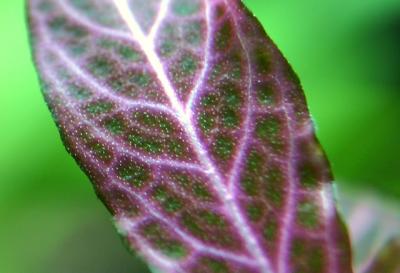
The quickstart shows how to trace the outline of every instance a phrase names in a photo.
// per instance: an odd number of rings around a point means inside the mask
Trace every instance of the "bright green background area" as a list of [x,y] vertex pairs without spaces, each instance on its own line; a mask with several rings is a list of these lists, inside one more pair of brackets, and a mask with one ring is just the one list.
[[[245,1],[261,20],[269,33],[292,64],[302,80],[313,116],[318,127],[318,134],[331,160],[337,180],[343,185],[352,185],[377,191],[391,197],[400,198],[400,0],[310,0],[306,1],[290,0],[248,0]],[[63,148],[55,126],[40,93],[28,46],[23,0],[1,0],[0,5],[0,176],[0,273],[112,273],[145,272],[125,251],[111,225],[109,216],[94,194],[88,181]]]

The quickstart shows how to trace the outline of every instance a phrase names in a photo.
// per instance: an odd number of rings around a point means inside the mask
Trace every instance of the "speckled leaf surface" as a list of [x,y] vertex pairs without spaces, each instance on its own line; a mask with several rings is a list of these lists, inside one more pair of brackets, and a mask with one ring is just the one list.
[[40,75],[44,94],[59,128],[66,147],[91,179],[97,193],[114,216],[119,228],[131,246],[151,264],[166,273],[190,272],[198,273],[351,273],[351,256],[346,230],[337,215],[331,187],[332,178],[327,161],[316,139],[299,81],[284,58],[256,20],[238,0],[29,0],[29,15],[35,59]]

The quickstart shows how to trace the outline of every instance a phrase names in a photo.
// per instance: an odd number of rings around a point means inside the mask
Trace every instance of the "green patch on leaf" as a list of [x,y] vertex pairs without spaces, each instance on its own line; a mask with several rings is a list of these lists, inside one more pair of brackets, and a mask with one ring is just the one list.
[[199,0],[174,0],[172,4],[172,9],[175,14],[179,16],[188,16],[198,12],[200,8],[200,5]]
[[162,186],[159,186],[154,189],[153,194],[154,199],[156,199],[167,212],[171,212],[171,213],[179,211],[183,206],[183,204],[179,197],[178,197],[174,194],[170,193],[170,192],[166,187]]
[[205,133],[209,133],[214,127],[215,121],[213,117],[210,114],[206,113],[201,113],[199,116],[198,120],[200,127],[204,134]]
[[120,45],[117,49],[117,51],[121,57],[125,59],[126,60],[135,62],[139,60],[140,60],[140,56],[139,52],[128,46],[124,45]]
[[218,97],[214,94],[206,94],[201,100],[201,105],[204,107],[211,107],[218,103]]
[[291,255],[293,263],[293,272],[300,273],[317,273],[324,272],[324,266],[326,262],[323,249],[319,246],[315,245],[314,246],[312,241],[308,241],[304,239],[295,239],[292,246]]
[[251,221],[256,222],[260,221],[261,220],[263,215],[264,209],[263,205],[260,203],[253,202],[247,205],[247,214]]
[[230,271],[226,263],[222,261],[211,258],[203,258],[200,262],[200,263],[199,267],[205,272],[216,273],[229,273]]
[[240,92],[235,85],[235,84],[228,82],[227,82],[221,86],[222,94],[223,92],[224,99],[226,106],[232,109],[236,109],[240,106],[242,102],[242,98],[241,97]]
[[228,128],[232,128],[238,126],[240,122],[240,118],[238,113],[237,110],[231,109],[227,108],[229,109],[223,109],[222,112],[222,118],[224,126]]
[[142,187],[150,178],[150,169],[146,166],[142,164],[134,162],[122,162],[117,168],[117,174],[120,179],[129,183],[135,186],[136,187]]
[[180,156],[182,156],[185,152],[185,144],[179,140],[172,140],[168,141],[168,151],[172,154],[179,157]]
[[265,105],[273,105],[275,104],[277,100],[274,87],[272,84],[262,84],[264,85],[260,85],[257,89],[257,97],[260,104]]
[[163,150],[163,145],[161,141],[152,137],[145,136],[135,132],[136,133],[132,133],[128,136],[128,140],[132,146],[138,149],[140,149],[150,153],[156,154],[160,154]]
[[179,73],[180,73],[185,76],[193,75],[196,71],[199,65],[197,60],[194,56],[187,54],[186,54],[180,59],[179,64]]
[[118,43],[118,42],[108,39],[100,39],[97,41],[97,45],[105,49],[108,49],[117,48],[119,44]]
[[220,215],[214,212],[206,210],[202,210],[190,211],[189,210],[182,214],[181,220],[183,225],[190,233],[199,238],[206,241],[210,242],[215,243],[222,246],[230,246],[235,242],[231,235],[227,229],[227,224],[224,218]]
[[283,201],[283,192],[282,190],[285,186],[285,179],[283,171],[279,167],[275,166],[269,166],[268,170],[267,170],[266,174],[264,174],[262,178],[263,182],[265,185],[265,197],[276,206],[280,207]]
[[113,72],[114,68],[114,67],[110,60],[105,57],[101,56],[97,56],[90,58],[88,61],[88,68],[90,72],[94,75],[98,77],[104,77],[108,76]]
[[242,177],[241,181],[241,185],[246,194],[250,196],[256,196],[259,192],[259,186],[256,179],[252,174],[247,173]]
[[186,42],[193,45],[199,45],[201,41],[202,37],[202,34],[201,23],[197,21],[186,24],[183,27],[183,35]]
[[215,152],[216,156],[223,160],[226,160],[230,158],[234,150],[234,141],[231,137],[223,135],[218,135],[213,146],[214,154]]
[[49,23],[49,26],[52,32],[59,36],[67,37],[77,39],[81,38],[88,35],[86,34],[88,34],[86,30],[70,23],[71,22],[68,22],[66,17],[61,16],[53,18]]
[[193,185],[193,192],[195,195],[197,197],[203,200],[210,200],[212,196],[211,194],[206,187],[199,183],[197,183]]
[[267,222],[264,227],[263,230],[263,235],[264,239],[268,242],[272,242],[276,240],[278,233],[278,226],[277,222],[273,219],[272,218],[268,218]]
[[211,200],[212,195],[205,185],[204,185],[199,181],[195,178],[188,175],[184,173],[177,173],[172,176],[172,178],[175,181],[186,190],[188,190],[193,193],[193,195],[201,200],[207,201]]
[[200,211],[198,215],[201,220],[206,224],[213,226],[218,226],[222,227],[226,225],[226,224],[223,218],[219,215],[213,212],[209,211]]
[[275,116],[269,116],[261,119],[257,121],[256,126],[256,136],[261,140],[269,144],[272,148],[274,152],[278,153],[282,153],[283,147],[284,149],[284,144],[282,135],[282,131],[283,127],[282,122],[279,117]]
[[150,223],[143,227],[142,230],[143,235],[152,245],[152,246],[160,251],[165,255],[170,258],[175,259],[180,259],[184,257],[188,254],[188,250],[186,248],[181,242],[177,240],[172,238],[159,224],[155,223]]
[[89,130],[83,128],[79,128],[77,132],[77,136],[96,158],[104,162],[105,163],[109,163],[112,159],[113,155],[110,149],[101,141],[93,136]]
[[73,45],[72,44],[69,50],[70,52],[74,57],[78,57],[84,54],[87,50],[87,45],[83,43],[77,43]]
[[224,22],[222,26],[217,32],[215,41],[217,50],[226,50],[229,45],[229,44],[232,39],[232,38],[234,31],[231,23],[228,20]]
[[299,176],[300,176],[300,184],[307,188],[314,188],[318,185],[320,180],[318,177],[317,168],[310,163],[307,162],[302,164],[298,167]]
[[230,67],[229,74],[232,78],[237,79],[241,79],[243,73],[242,69],[243,70],[241,57],[239,53],[235,54],[233,54],[231,55],[229,60],[230,62]]
[[143,88],[148,87],[151,81],[151,77],[148,73],[138,72],[137,71],[129,80],[130,82],[138,86],[139,87]]
[[89,104],[86,106],[86,110],[89,114],[93,115],[97,115],[106,113],[110,112],[113,108],[114,107],[113,103],[104,100],[100,100],[100,101],[93,102]]
[[85,100],[91,97],[92,95],[91,93],[88,89],[72,84],[68,86],[68,93],[72,95],[75,99],[81,100]]
[[125,126],[123,120],[120,119],[122,118],[114,117],[106,120],[105,119],[104,125],[106,129],[110,132],[115,135],[121,135],[124,131],[125,130]]
[[300,225],[306,228],[308,228],[312,229],[318,227],[319,221],[319,209],[315,203],[311,201],[301,201],[297,208],[297,220]]
[[258,48],[253,52],[252,57],[253,58],[252,60],[256,67],[258,72],[265,75],[266,74],[270,71],[272,62],[271,63],[271,59],[266,50],[266,48]]
[[112,156],[111,152],[108,149],[103,143],[97,141],[93,141],[95,142],[89,144],[89,147],[95,155],[97,157],[101,160],[103,161],[107,161],[111,160]]
[[172,54],[176,49],[176,47],[175,43],[171,40],[167,39],[168,40],[164,40],[162,44],[160,49],[162,57],[163,56],[168,56]]
[[248,171],[253,173],[259,170],[263,167],[264,163],[264,160],[260,153],[255,150],[253,150],[249,153],[247,161],[247,169]]
[[171,121],[167,118],[162,116],[158,116],[147,112],[135,112],[133,115],[133,119],[148,128],[153,129],[160,130],[164,133],[169,134],[173,132],[174,126]]
[[281,129],[281,121],[276,117],[271,117],[265,118],[257,122],[256,128],[256,132],[257,136],[261,139],[268,139],[272,140],[277,138]]

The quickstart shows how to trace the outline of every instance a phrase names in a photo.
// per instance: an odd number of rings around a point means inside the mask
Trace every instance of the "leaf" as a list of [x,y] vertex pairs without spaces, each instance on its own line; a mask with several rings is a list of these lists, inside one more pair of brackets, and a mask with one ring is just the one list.
[[[347,189],[342,189],[340,199],[341,207],[343,207],[344,215],[348,223],[354,251],[354,263],[355,271],[359,273],[383,273],[388,271],[392,273],[397,272],[395,265],[400,266],[400,264],[392,263],[395,262],[399,252],[393,251],[399,246],[397,238],[400,238],[400,225],[399,204],[395,202],[383,198],[376,194],[351,190]],[[384,264],[387,266],[387,270],[383,266],[382,260],[385,260]]]
[[374,261],[370,265],[366,273],[400,273],[400,262],[399,258],[400,248],[400,238],[391,240],[381,251]]
[[277,273],[344,273],[351,272],[351,255],[346,231],[336,212],[331,185],[332,178],[327,161],[315,136],[299,81],[287,62],[256,20],[240,1],[194,0],[30,0],[29,15],[35,59],[41,78],[44,94],[59,128],[66,147],[91,179],[97,193],[114,216],[120,231],[126,238],[130,246],[163,272],[240,273],[248,272]]

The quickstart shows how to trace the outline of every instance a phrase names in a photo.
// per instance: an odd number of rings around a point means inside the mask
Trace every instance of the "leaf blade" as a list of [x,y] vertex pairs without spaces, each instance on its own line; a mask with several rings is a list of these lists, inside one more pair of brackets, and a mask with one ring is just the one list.
[[[131,244],[152,263],[166,272],[333,272],[351,272],[347,235],[337,216],[330,186],[332,179],[327,162],[316,139],[299,82],[288,64],[258,23],[239,1],[197,1],[193,0],[155,1],[60,1],[53,2],[31,0],[31,30],[36,38],[36,61],[46,86],[45,96],[64,136],[64,143],[92,180],[99,195],[114,215]],[[82,102],[82,94],[89,94]],[[313,259],[309,252],[317,253]]]

